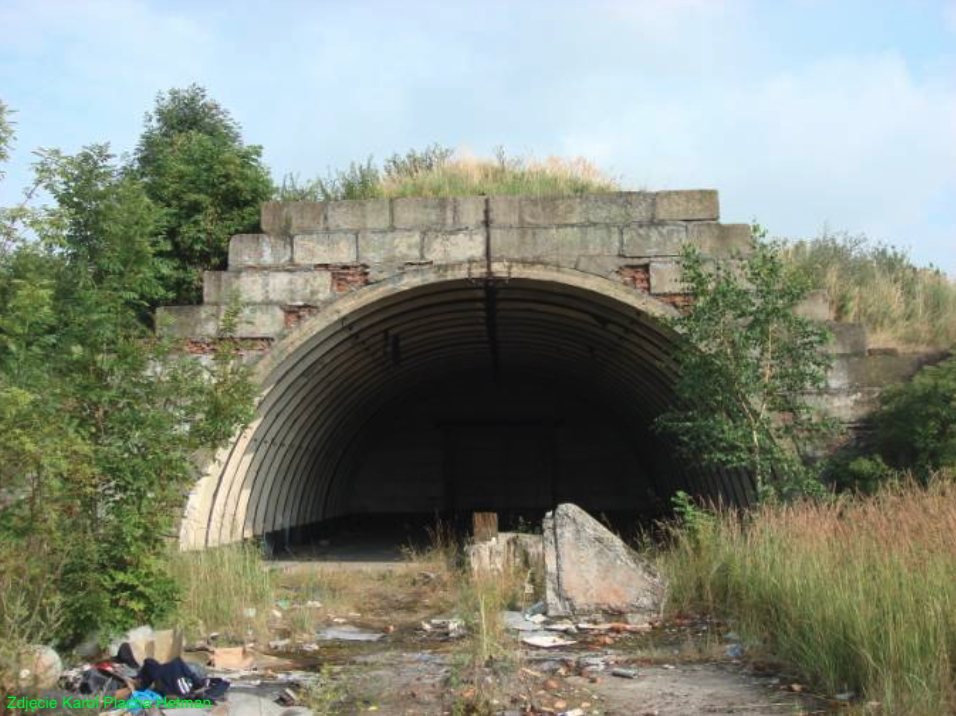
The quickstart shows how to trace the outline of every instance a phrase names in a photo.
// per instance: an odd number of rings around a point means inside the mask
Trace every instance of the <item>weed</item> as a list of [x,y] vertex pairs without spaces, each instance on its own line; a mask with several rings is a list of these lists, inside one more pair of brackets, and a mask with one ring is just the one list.
[[671,608],[708,610],[732,619],[750,639],[765,643],[778,655],[831,692],[853,691],[868,700],[881,701],[885,713],[942,716],[956,707],[956,575],[956,482],[941,476],[924,489],[913,484],[888,486],[872,497],[843,497],[829,501],[762,505],[743,520],[730,512],[715,516],[713,530],[704,532],[675,527],[675,544],[661,559],[671,584]]
[[330,716],[340,712],[340,708],[346,700],[348,696],[345,686],[336,680],[331,667],[326,665],[314,679],[303,682],[300,692],[300,699],[303,706],[309,709],[317,716]]
[[228,637],[243,643],[249,629],[259,636],[266,633],[266,621],[275,602],[275,587],[272,577],[263,563],[261,546],[254,542],[243,542],[200,551],[176,553],[172,558],[183,596],[175,619],[189,635],[202,637],[213,631],[221,631]]

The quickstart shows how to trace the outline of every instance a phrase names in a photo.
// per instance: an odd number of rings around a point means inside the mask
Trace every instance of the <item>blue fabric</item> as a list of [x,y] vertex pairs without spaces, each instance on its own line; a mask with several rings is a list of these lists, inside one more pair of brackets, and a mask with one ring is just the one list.
[[164,699],[161,695],[149,689],[141,691],[135,691],[128,697],[127,702],[130,706],[127,710],[131,713],[138,713],[143,710],[142,704],[148,703],[151,704],[157,704]]

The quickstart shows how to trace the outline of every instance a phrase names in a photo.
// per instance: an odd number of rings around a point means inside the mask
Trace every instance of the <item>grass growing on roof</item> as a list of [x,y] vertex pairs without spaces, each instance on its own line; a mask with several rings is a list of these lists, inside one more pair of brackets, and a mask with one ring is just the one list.
[[421,151],[410,151],[403,155],[394,155],[385,161],[381,168],[370,159],[363,163],[353,162],[349,168],[303,182],[290,174],[285,177],[275,197],[280,200],[333,200],[408,197],[440,197],[482,195],[562,196],[618,191],[620,187],[617,181],[583,158],[565,159],[553,156],[543,160],[508,156],[500,150],[493,159],[455,153],[448,149],[435,145]]

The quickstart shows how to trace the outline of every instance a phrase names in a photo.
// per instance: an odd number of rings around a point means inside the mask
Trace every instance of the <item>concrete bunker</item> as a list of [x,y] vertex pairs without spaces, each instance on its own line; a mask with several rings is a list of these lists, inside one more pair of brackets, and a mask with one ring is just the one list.
[[264,388],[257,419],[233,445],[212,460],[191,498],[181,535],[184,547],[202,547],[262,534],[283,543],[307,537],[318,525],[392,516],[454,516],[479,511],[534,518],[561,502],[574,502],[598,515],[656,516],[666,509],[676,489],[737,504],[747,502],[751,487],[745,475],[703,470],[677,460],[670,444],[650,429],[651,422],[673,399],[675,338],[659,319],[675,310],[667,303],[616,282],[572,270],[542,265],[488,265],[486,275],[465,264],[421,268],[341,297],[320,312],[303,320],[263,356],[256,368]]

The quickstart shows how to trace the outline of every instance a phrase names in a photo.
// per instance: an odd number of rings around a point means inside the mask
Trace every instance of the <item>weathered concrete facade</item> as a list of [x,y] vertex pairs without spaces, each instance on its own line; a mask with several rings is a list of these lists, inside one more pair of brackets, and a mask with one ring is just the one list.
[[[290,529],[332,517],[356,513],[517,508],[544,509],[568,500],[593,509],[642,509],[679,489],[745,503],[751,490],[746,476],[699,470],[676,463],[667,444],[648,425],[671,401],[674,338],[660,320],[685,304],[676,261],[680,245],[691,241],[712,257],[727,257],[752,245],[749,225],[720,223],[717,192],[704,190],[551,198],[503,197],[418,198],[320,203],[267,203],[262,213],[263,234],[234,236],[230,245],[228,270],[204,275],[204,305],[160,310],[159,330],[188,339],[198,354],[216,335],[219,319],[234,294],[246,304],[238,334],[256,341],[255,371],[262,388],[258,417],[228,448],[209,458],[190,498],[181,533],[183,547],[199,547]],[[887,372],[899,376],[914,368],[901,356],[867,356],[865,333],[857,326],[832,324],[836,338],[831,348],[836,362],[826,403],[849,423],[866,411]],[[816,296],[803,309],[818,320],[830,320],[825,297]]]

